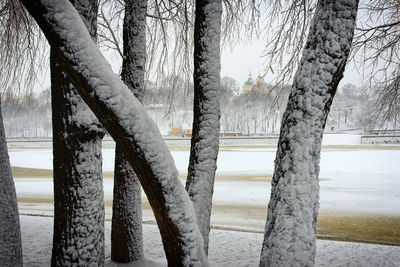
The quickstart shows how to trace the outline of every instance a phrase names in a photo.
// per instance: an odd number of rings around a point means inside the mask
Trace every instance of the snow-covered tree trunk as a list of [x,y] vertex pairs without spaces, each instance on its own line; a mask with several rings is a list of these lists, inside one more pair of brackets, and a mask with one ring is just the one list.
[[219,144],[220,118],[220,108],[219,104],[220,92],[220,44],[221,22],[222,7],[221,0],[197,0],[195,13],[194,44],[194,117],[192,130],[191,149],[186,188],[193,203],[196,213],[198,224],[204,240],[204,245],[206,253],[208,252],[208,245],[210,226],[210,221],[216,166]]
[[[143,258],[142,216],[141,187],[140,183],[133,169],[130,164],[125,158],[119,145],[117,143],[115,155],[113,206],[111,242],[111,259],[118,262],[129,262]],[[146,40],[145,36],[146,26],[146,22],[147,0],[125,0],[125,14],[123,26],[123,38],[124,54],[121,77],[124,82],[133,93],[139,101],[143,101],[144,91],[144,75],[146,55]]]
[[327,116],[339,82],[342,78],[352,41],[358,4],[358,0],[320,0],[317,6],[301,62],[295,76],[287,108],[284,114],[280,134],[272,184],[272,188],[264,239],[261,255],[260,266],[313,266],[316,252],[316,226],[319,204],[319,169],[321,142]]
[[[1,108],[1,99],[0,101],[0,262],[2,266],[22,266],[23,264],[21,238],[19,217],[16,193],[12,174],[10,164],[7,147],[5,132]],[[0,100],[1,98],[1,92],[0,94]]]
[[79,93],[119,146],[136,173],[151,205],[160,231],[169,266],[207,266],[207,260],[202,236],[196,222],[196,218],[193,205],[179,178],[173,159],[156,125],[151,119],[144,108],[127,87],[113,72],[110,66],[92,41],[77,12],[67,0],[49,1],[41,0],[20,0],[37,22],[57,55],[64,70]]
[[[54,198],[54,227],[52,257],[52,266],[81,265],[91,265],[102,266],[104,262],[104,204],[103,195],[101,141],[104,134],[99,122],[81,98],[71,82],[69,76],[65,71],[57,52],[52,47],[50,56],[51,72],[53,139]],[[96,24],[98,5],[98,0],[82,1],[71,1],[81,16],[92,37],[96,37]]]

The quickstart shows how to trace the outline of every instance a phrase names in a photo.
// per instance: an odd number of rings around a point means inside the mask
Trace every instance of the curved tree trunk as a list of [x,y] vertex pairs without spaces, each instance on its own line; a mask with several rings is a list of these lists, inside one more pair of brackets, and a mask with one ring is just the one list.
[[191,149],[186,188],[193,203],[196,213],[197,221],[204,240],[204,246],[207,254],[208,248],[212,202],[216,164],[219,146],[220,115],[220,40],[222,7],[221,0],[196,0],[196,13],[194,33],[194,117],[192,130]]
[[326,120],[331,104],[339,82],[342,78],[352,41],[358,4],[358,0],[319,0],[300,65],[295,76],[290,97],[283,118],[277,152],[265,233],[261,256],[260,266],[313,266],[316,252],[316,226],[319,204],[319,167],[321,143]]
[[[51,72],[53,139],[54,198],[54,227],[52,257],[52,266],[59,266],[79,264],[102,266],[104,262],[104,207],[102,173],[102,166],[101,143],[104,133],[94,115],[83,101],[74,87],[60,62],[56,52],[52,47],[50,56]],[[92,37],[96,38],[96,24],[98,5],[97,0],[88,1],[71,1],[80,13]]]
[[52,1],[28,0],[21,1],[40,26],[51,46],[57,53],[57,58],[62,64],[64,70],[79,93],[119,146],[136,173],[153,209],[161,235],[169,266],[208,266],[202,236],[196,222],[193,205],[179,178],[173,159],[157,127],[148,115],[145,109],[129,90],[125,84],[113,73],[111,68],[85,30],[77,12],[67,0]]
[[21,238],[19,217],[16,193],[12,174],[10,166],[5,133],[1,108],[1,93],[0,96],[0,263],[4,266],[22,266],[23,264]]
[[[113,205],[111,240],[111,257],[113,261],[126,263],[137,260],[143,257],[142,211],[141,192],[141,185],[133,169],[129,163],[125,158],[119,145],[117,143],[115,154]],[[123,26],[123,38],[124,54],[121,77],[124,82],[133,93],[139,101],[143,101],[144,91],[144,75],[146,55],[146,40],[145,36],[146,26],[146,22],[147,0],[125,0],[125,14]]]

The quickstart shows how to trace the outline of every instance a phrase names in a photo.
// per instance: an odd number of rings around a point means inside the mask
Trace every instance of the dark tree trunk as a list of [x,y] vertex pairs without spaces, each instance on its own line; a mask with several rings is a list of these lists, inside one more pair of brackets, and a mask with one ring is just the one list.
[[220,118],[220,40],[222,7],[221,0],[196,0],[196,13],[194,33],[194,117],[192,130],[191,149],[186,188],[194,205],[198,224],[204,240],[204,245],[206,253],[208,252],[208,245],[210,226],[210,220],[212,205],[212,198],[214,186],[214,182],[219,144]]
[[[141,185],[133,169],[130,164],[125,158],[119,145],[117,143],[115,155],[113,206],[111,242],[111,257],[113,261],[126,263],[143,258],[142,210],[141,201]],[[144,75],[146,55],[146,40],[145,36],[146,26],[146,22],[147,0],[125,0],[125,14],[123,26],[123,36],[124,56],[121,75],[124,82],[133,93],[139,101],[143,101],[144,91]]]
[[8,153],[5,133],[1,108],[1,93],[0,95],[0,264],[3,266],[23,266],[20,226],[17,201],[16,194]]
[[116,77],[109,65],[86,32],[82,30],[83,25],[78,14],[66,0],[50,1],[44,1],[20,0],[40,26],[68,77],[79,93],[119,146],[136,173],[151,205],[160,231],[169,266],[207,266],[207,261],[202,237],[196,222],[196,218],[193,205],[179,178],[173,159],[157,127],[148,115],[143,107],[120,79]]
[[[104,206],[102,176],[102,166],[101,143],[104,133],[94,115],[83,101],[71,82],[62,65],[56,51],[52,48],[50,56],[53,135],[54,200],[54,227],[52,257],[52,266],[60,266],[80,264],[102,266],[104,262]],[[71,1],[82,17],[92,37],[96,38],[96,24],[98,5],[96,0],[88,1]]]
[[313,266],[316,252],[316,226],[319,204],[319,166],[322,137],[328,113],[339,82],[342,77],[350,50],[355,26],[355,20],[357,12],[358,0],[319,0],[300,64],[295,76],[287,107],[283,117],[275,164],[268,214],[261,256],[260,266]]

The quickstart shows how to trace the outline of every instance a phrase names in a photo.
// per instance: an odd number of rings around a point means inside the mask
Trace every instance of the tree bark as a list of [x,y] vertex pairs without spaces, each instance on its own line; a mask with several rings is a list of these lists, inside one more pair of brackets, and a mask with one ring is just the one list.
[[[94,115],[83,101],[74,87],[59,58],[56,50],[52,48],[50,56],[53,136],[54,200],[54,224],[52,258],[51,262],[52,266],[59,266],[79,264],[100,266],[104,265],[104,206],[102,172],[101,140],[104,134],[99,122]],[[79,1],[71,1],[80,14],[92,38],[96,38],[96,24],[98,5],[97,0]]]
[[[137,260],[143,257],[142,211],[141,192],[141,185],[133,169],[129,163],[125,158],[119,145],[117,143],[115,154],[113,205],[111,240],[111,257],[113,261],[126,263]],[[125,0],[125,13],[123,27],[123,60],[121,77],[124,82],[133,93],[139,101],[143,101],[144,91],[144,75],[146,56],[146,37],[145,39],[146,24],[147,0]]]
[[1,108],[1,93],[0,96],[0,261],[3,266],[22,266],[23,264],[21,238],[19,217],[16,193],[12,174],[10,164],[8,153],[5,133]]
[[138,177],[154,212],[161,235],[169,266],[207,266],[207,261],[203,246],[203,239],[196,223],[194,209],[189,197],[178,177],[178,172],[175,166],[174,161],[157,127],[148,115],[143,107],[126,86],[112,71],[110,66],[97,48],[86,31],[82,30],[83,26],[76,11],[67,0],[51,1],[44,1],[20,0],[37,22],[63,66],[64,70],[79,93],[122,150]]
[[221,22],[222,7],[221,0],[197,0],[196,4],[194,36],[194,117],[192,130],[191,149],[186,187],[195,209],[198,224],[204,240],[204,247],[207,254],[208,250],[211,209],[217,158],[219,146],[220,116],[220,44]]
[[316,226],[319,204],[319,169],[321,142],[327,116],[339,82],[343,76],[346,63],[349,54],[354,31],[358,0],[319,0],[301,62],[295,76],[287,108],[284,114],[280,134],[274,172],[263,245],[261,255],[260,266],[313,266],[316,252]]

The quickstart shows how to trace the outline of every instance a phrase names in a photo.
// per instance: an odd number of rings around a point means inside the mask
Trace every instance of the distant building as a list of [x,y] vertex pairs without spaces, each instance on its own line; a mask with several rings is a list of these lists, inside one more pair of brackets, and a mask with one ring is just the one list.
[[262,78],[259,74],[258,77],[256,79],[255,83],[254,80],[252,77],[251,71],[248,76],[248,78],[244,83],[243,87],[242,88],[244,93],[252,91],[256,91],[260,93],[262,92],[262,88],[264,84],[263,76]]
[[253,79],[252,76],[251,71],[248,76],[248,78],[244,83],[243,88],[243,92],[248,92],[252,90],[255,84]]

